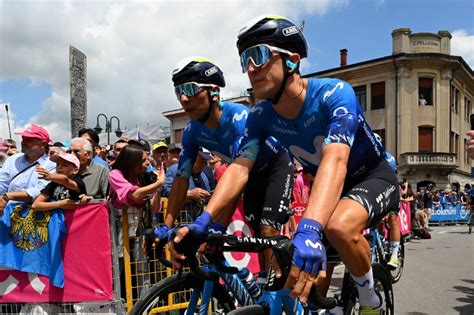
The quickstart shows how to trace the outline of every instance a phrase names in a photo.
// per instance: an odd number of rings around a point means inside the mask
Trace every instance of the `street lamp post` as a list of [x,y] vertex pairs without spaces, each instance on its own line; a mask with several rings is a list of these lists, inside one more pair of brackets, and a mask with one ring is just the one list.
[[112,131],[112,122],[114,118],[116,119],[118,126],[116,130],[114,131],[117,137],[121,137],[123,133],[121,129],[120,128],[120,121],[118,117],[114,116],[112,116],[109,120],[108,118],[105,114],[101,113],[97,115],[97,123],[95,128],[94,126],[94,130],[99,134],[104,130],[100,127],[99,121],[99,117],[103,116],[105,119],[105,132],[107,132],[108,138],[108,145],[110,145],[110,134]]

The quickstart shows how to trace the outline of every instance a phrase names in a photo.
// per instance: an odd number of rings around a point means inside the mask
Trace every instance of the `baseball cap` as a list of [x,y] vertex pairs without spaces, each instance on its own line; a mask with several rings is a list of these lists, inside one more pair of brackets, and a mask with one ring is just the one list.
[[144,150],[149,152],[150,150],[150,146],[149,142],[143,139],[135,140],[136,139],[132,139],[128,141],[128,144],[134,144],[143,147]]
[[23,136],[21,137],[35,138],[40,140],[52,146],[52,142],[48,133],[47,130],[40,126],[33,124],[32,125],[23,131],[21,132],[16,132],[16,134]]
[[153,151],[159,148],[163,147],[168,148],[168,145],[163,141],[161,141],[152,145],[152,151]]
[[207,160],[211,160],[212,158],[209,151],[207,149],[201,148],[200,147],[198,154],[202,157]]
[[168,147],[168,151],[178,150],[181,151],[182,149],[182,148],[181,144],[173,143],[171,143]]
[[62,159],[73,164],[79,169],[80,167],[80,163],[78,159],[75,155],[68,153],[59,153],[61,154],[56,154],[50,157],[50,158],[52,161],[57,163],[59,159]]

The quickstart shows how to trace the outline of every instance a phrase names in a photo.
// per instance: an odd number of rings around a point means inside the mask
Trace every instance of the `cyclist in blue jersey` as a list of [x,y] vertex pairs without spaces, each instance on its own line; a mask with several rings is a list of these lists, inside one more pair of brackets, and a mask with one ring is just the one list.
[[[249,115],[238,155],[219,182],[206,208],[207,214],[214,218],[229,200],[240,191],[245,184],[256,157],[268,136],[274,136],[306,168],[315,174],[315,180],[311,191],[308,205],[303,218],[299,223],[293,242],[295,248],[290,275],[284,287],[292,290],[291,295],[305,302],[319,272],[322,276],[326,267],[326,253],[322,241],[323,230],[331,245],[335,247],[358,286],[360,308],[361,312],[372,311],[377,312],[382,302],[380,294],[374,288],[369,245],[359,231],[366,227],[375,225],[390,211],[397,211],[399,203],[399,195],[397,179],[385,160],[384,148],[375,138],[351,87],[347,82],[336,79],[303,78],[299,72],[300,61],[307,56],[307,45],[304,36],[295,24],[281,16],[267,16],[253,20],[239,31],[237,44],[243,71],[247,72],[256,98],[264,101],[253,107]],[[175,241],[179,241],[190,231],[194,234],[204,233],[207,222],[199,217],[196,221],[179,231]]]
[[[226,86],[222,71],[209,59],[202,57],[191,57],[180,61],[173,72],[172,77],[177,97],[190,120],[183,132],[182,141],[182,149],[177,167],[177,174],[171,188],[165,224],[156,231],[156,235],[160,238],[164,237],[168,230],[174,223],[177,215],[185,200],[188,187],[188,180],[200,147],[205,148],[228,163],[234,159],[238,151],[239,145],[244,134],[246,122],[250,109],[243,105],[220,100],[220,88]],[[289,218],[289,207],[293,182],[293,166],[287,151],[269,136],[250,174],[250,179],[244,191],[244,206],[245,214],[251,227],[258,236],[269,236],[278,235]],[[225,233],[230,217],[236,208],[237,196],[226,204],[226,209],[211,229]],[[260,262],[263,271],[268,267],[272,251],[268,251],[266,260],[261,257]],[[175,266],[179,268],[180,264],[176,261]]]

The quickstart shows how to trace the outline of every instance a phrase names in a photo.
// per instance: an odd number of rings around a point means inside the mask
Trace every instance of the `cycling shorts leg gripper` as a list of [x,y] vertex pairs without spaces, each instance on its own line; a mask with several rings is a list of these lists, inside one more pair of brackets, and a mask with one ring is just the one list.
[[366,227],[373,227],[385,217],[390,212],[397,212],[398,214],[399,208],[400,196],[397,179],[395,174],[389,170],[388,173],[384,166],[382,166],[355,185],[348,189],[348,191],[343,194],[343,199],[350,199],[355,201],[362,205],[366,210],[369,217]]

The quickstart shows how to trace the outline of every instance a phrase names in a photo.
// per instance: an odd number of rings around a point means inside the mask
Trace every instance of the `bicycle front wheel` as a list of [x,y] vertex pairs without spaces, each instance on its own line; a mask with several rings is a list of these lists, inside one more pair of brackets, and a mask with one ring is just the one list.
[[[202,289],[204,284],[204,280],[200,279],[197,275],[191,272],[187,272],[180,275],[176,274],[171,277],[164,279],[148,290],[144,296],[133,306],[131,314],[180,314],[184,314],[187,307],[187,303],[193,289]],[[227,313],[235,308],[234,303],[228,292],[223,286],[216,282],[212,293],[215,305],[214,309],[215,313],[222,312]]]

